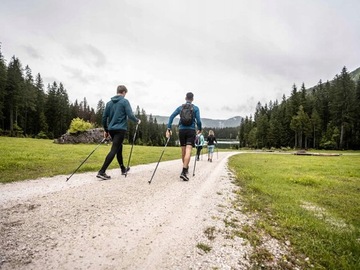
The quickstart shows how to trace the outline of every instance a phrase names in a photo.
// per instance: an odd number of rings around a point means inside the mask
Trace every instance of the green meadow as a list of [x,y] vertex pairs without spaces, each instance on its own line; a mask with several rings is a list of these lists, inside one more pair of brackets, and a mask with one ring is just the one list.
[[[57,144],[50,140],[45,140],[21,138],[0,137],[0,183],[60,175],[71,175],[75,170],[89,155],[97,146],[97,144]],[[130,163],[130,166],[155,162],[158,162],[159,158],[164,147],[151,147],[134,145]],[[106,144],[101,144],[80,168],[77,173],[93,171],[96,172],[100,169],[105,157],[109,151],[111,146]],[[161,161],[176,159],[180,159],[180,149],[175,147],[168,147],[164,153]],[[131,145],[124,145],[123,154],[125,165],[128,165],[128,159],[131,148]],[[110,165],[109,169],[114,169],[119,167],[115,159]]]
[[[302,269],[360,269],[360,155],[352,153],[348,155],[344,154],[340,156],[303,156],[284,154],[243,154],[231,157],[229,165],[236,175],[236,184],[240,187],[237,191],[239,200],[244,204],[242,210],[258,218],[254,225],[244,227],[241,235],[247,237],[255,247],[261,247],[261,241],[258,236],[264,233],[268,234],[285,243],[289,243],[293,253],[291,257],[284,258],[283,269],[287,269],[286,262],[298,258],[293,263],[300,265]],[[253,259],[258,261],[270,259],[263,250]]]
[[[291,269],[289,262],[301,269],[360,269],[360,152],[344,152],[339,156],[300,156],[288,154],[258,153],[244,153],[230,157],[229,166],[235,176],[237,200],[233,205],[241,205],[241,211],[254,218],[256,222],[243,226],[236,227],[236,221],[231,221],[234,228],[234,234],[247,239],[254,247],[256,251],[250,258],[259,265],[263,262],[272,260],[271,254],[261,247],[261,235],[267,234],[288,245],[291,252],[283,258],[283,263],[278,266],[282,269]],[[49,140],[0,137],[0,183],[60,175],[70,175],[98,145],[95,144],[84,144],[68,145],[56,144]],[[157,162],[164,148],[134,145],[130,166]],[[101,144],[77,173],[93,171],[97,173],[111,145]],[[166,147],[162,161],[180,158],[180,147]],[[124,145],[124,160],[127,165],[131,145]],[[117,168],[117,162],[114,160],[109,168]]]

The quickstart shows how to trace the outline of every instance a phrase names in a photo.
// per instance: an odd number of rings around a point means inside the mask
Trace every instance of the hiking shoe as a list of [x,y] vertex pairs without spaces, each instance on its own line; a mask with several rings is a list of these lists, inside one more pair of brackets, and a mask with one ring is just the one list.
[[107,180],[111,178],[110,176],[105,173],[100,173],[100,171],[97,175],[97,178],[104,179],[102,180]]
[[130,169],[130,167],[124,168],[126,167],[122,168],[121,167],[121,171],[122,173],[120,174],[124,175],[128,174],[127,173]]
[[184,181],[189,181],[189,179],[187,175],[185,174],[187,173],[182,172],[180,176],[180,178]]

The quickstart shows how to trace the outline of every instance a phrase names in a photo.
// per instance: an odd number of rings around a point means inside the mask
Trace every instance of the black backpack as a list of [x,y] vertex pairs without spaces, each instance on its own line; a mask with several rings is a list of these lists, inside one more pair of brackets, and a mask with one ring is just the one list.
[[182,109],[180,113],[180,123],[185,126],[189,126],[192,125],[194,116],[193,117],[194,113],[193,104],[189,103],[187,103],[182,105]]

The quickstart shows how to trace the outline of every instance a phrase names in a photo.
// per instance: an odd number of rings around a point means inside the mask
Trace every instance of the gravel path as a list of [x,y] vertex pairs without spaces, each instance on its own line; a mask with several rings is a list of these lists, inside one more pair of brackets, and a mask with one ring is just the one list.
[[[231,174],[226,168],[228,158],[235,153],[219,153],[212,163],[206,161],[206,156],[196,164],[196,175],[192,177],[193,161],[191,163],[189,182],[183,182],[179,177],[181,166],[180,160],[161,162],[151,184],[148,183],[156,164],[143,165],[132,167],[126,178],[120,174],[120,170],[110,170],[106,173],[112,176],[112,180],[100,181],[93,173],[75,174],[67,183],[65,175],[0,185],[0,202],[1,206],[0,227],[0,269],[246,269],[250,267],[249,258],[253,248],[241,237],[228,237],[224,220],[236,214],[236,219],[245,224],[252,221],[238,211],[234,211],[233,201],[235,197]],[[204,247],[211,247],[210,252],[206,252]]]

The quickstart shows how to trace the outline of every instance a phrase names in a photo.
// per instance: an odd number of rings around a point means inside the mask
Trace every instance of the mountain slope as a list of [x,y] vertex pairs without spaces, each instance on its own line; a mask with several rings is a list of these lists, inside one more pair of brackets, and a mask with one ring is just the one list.
[[[353,71],[349,73],[350,78],[355,81],[355,84],[359,79],[360,81],[360,67],[358,68]],[[308,91],[312,91],[317,85],[315,85],[307,89]],[[324,83],[327,81],[329,81],[331,83],[335,80],[333,79],[331,80],[326,80],[321,82]],[[338,73],[337,75],[339,75]]]
[[360,67],[355,70],[349,73],[349,74],[352,80],[353,79],[356,83],[360,78]]
[[[242,117],[240,116],[236,116],[225,120],[223,119],[219,119],[201,118],[202,124],[203,127],[208,128],[219,128],[232,127],[236,127],[240,126],[240,124]],[[169,117],[156,115],[152,117],[155,119],[156,118],[158,124],[167,124],[169,119]],[[177,124],[179,120],[179,118],[175,118],[175,119],[172,124]]]

